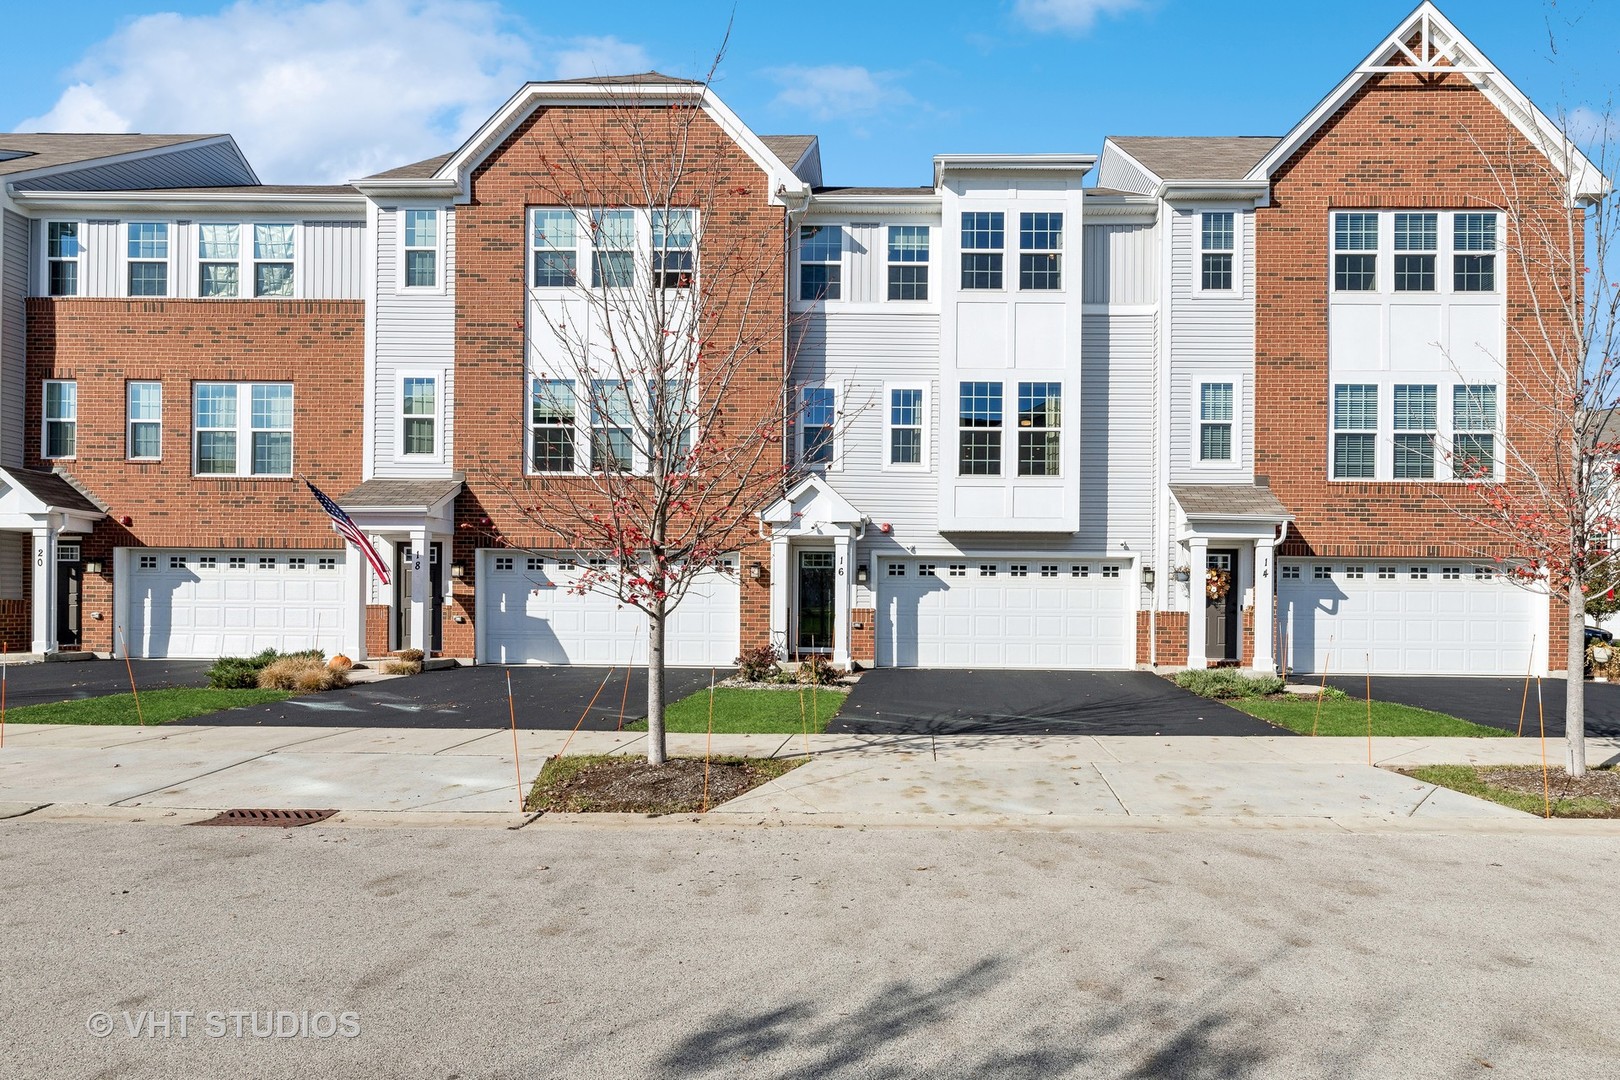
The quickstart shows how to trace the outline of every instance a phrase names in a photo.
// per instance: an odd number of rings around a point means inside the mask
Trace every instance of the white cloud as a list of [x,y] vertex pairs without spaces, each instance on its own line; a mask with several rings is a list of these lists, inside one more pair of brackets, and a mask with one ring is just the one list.
[[774,105],[804,113],[816,120],[847,119],[873,113],[880,109],[908,104],[913,101],[911,95],[895,84],[897,77],[895,73],[875,72],[860,66],[828,65],[809,67],[795,65],[766,70],[765,74],[784,87],[773,100]]
[[1606,109],[1602,110],[1586,105],[1580,105],[1571,110],[1565,120],[1565,127],[1572,140],[1589,154],[1597,153],[1612,159],[1620,148],[1615,145],[1620,139],[1620,118]]
[[342,181],[452,150],[526,80],[650,67],[644,49],[609,37],[544,42],[530,34],[496,3],[485,0],[242,0],[212,15],[155,14],[136,19],[90,50],[68,73],[74,81],[46,114],[22,121],[15,130],[188,132],[230,132],[266,183]]
[[1053,30],[1074,34],[1084,34],[1091,29],[1099,15],[1117,16],[1146,6],[1146,0],[1016,0],[1014,14],[1032,28],[1038,30]]

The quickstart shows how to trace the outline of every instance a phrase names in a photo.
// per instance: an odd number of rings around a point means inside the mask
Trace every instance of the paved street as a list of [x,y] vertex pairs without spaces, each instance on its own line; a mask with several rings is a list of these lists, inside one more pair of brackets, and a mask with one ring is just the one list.
[[[1107,832],[538,824],[525,829],[220,829],[20,821],[0,823],[5,890],[0,1044],[9,1075],[36,1077],[760,1077],[1541,1077],[1610,1075],[1620,1055],[1620,979],[1602,911],[1569,921],[1548,906],[1557,898],[1606,896],[1620,865],[1611,837],[1384,835],[1219,830]],[[358,1036],[320,1039],[204,1035],[207,1011],[358,1012]],[[193,1011],[189,1037],[128,1037],[126,1010],[144,1027],[144,1011]],[[115,1033],[96,1039],[85,1027],[92,1011],[110,1011]]]

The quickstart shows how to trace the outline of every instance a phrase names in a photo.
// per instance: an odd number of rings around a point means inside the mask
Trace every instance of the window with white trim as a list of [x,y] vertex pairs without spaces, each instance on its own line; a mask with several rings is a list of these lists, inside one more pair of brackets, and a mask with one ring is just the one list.
[[42,456],[46,458],[73,458],[76,454],[76,433],[77,405],[76,382],[71,380],[46,380],[43,385],[43,437]]
[[1495,290],[1495,253],[1497,249],[1497,215],[1493,213],[1459,212],[1453,216],[1453,291],[1458,292],[1490,292]]
[[799,228],[799,299],[803,301],[837,300],[841,298],[843,231],[840,225],[806,225]]
[[818,386],[801,386],[799,393],[799,414],[797,427],[799,435],[799,462],[808,467],[825,467],[833,465],[835,454],[836,391],[832,387]]
[[[1340,211],[1332,214],[1334,292],[1382,292],[1396,294],[1455,294],[1490,293],[1498,290],[1497,259],[1500,249],[1500,215],[1493,211]],[[1379,258],[1388,259],[1390,269],[1380,277]],[[1442,270],[1449,257],[1450,273]]]
[[1435,476],[1434,463],[1435,440],[1437,433],[1437,387],[1433,385],[1395,385],[1394,390],[1393,425],[1394,429],[1394,479],[1431,479]]
[[576,286],[578,277],[578,224],[572,212],[564,209],[532,209],[530,215],[531,285],[536,288],[562,288]]
[[78,295],[79,268],[81,251],[80,238],[80,224],[76,222],[51,221],[46,224],[47,286],[47,295],[55,297],[69,297]]
[[1233,211],[1202,212],[1200,224],[1200,292],[1232,291],[1236,289],[1236,216]]
[[999,382],[961,381],[959,388],[958,428],[959,432],[959,476],[999,476],[1002,472],[1003,385]]
[[1063,214],[1058,212],[1021,212],[1020,220],[1019,289],[1026,291],[1053,291],[1062,288]]
[[289,298],[294,295],[295,227],[292,223],[253,224],[253,276],[255,297]]
[[1235,384],[1229,382],[1200,384],[1199,411],[1200,422],[1199,439],[1199,460],[1203,462],[1230,462],[1233,458],[1233,425]]
[[127,281],[128,295],[132,297],[162,297],[168,294],[169,226],[167,222],[129,222],[127,226]]
[[887,465],[926,468],[925,425],[926,391],[921,387],[890,387],[888,393],[887,426]]
[[1334,387],[1333,416],[1333,476],[1338,479],[1373,479],[1376,473],[1377,389],[1373,384],[1339,384]]
[[1058,476],[1061,471],[1062,384],[1057,382],[1019,382],[1018,387],[1018,447],[1017,476]]
[[930,251],[930,227],[920,225],[892,226],[887,229],[888,279],[888,299],[900,301],[926,301],[929,297],[928,286]]
[[652,240],[652,272],[654,288],[662,289],[686,289],[691,287],[695,278],[697,260],[696,211],[688,209],[655,210],[651,216]]
[[1498,426],[1496,385],[1481,384],[1477,385],[1457,385],[1453,387],[1453,432],[1452,453],[1454,477],[1461,479],[1492,478],[1495,474],[1495,433]]
[[440,239],[439,212],[435,209],[405,209],[403,213],[402,288],[433,289],[439,287],[438,256]]
[[[632,412],[628,388],[624,382],[615,380],[594,380],[591,385],[591,466],[594,471],[627,471],[634,468],[634,452],[632,440]],[[608,274],[617,273],[610,266]]]
[[1395,213],[1394,218],[1394,289],[1398,292],[1434,292],[1436,288],[1436,264],[1438,245],[1438,214],[1431,212],[1417,213]]
[[632,286],[635,280],[636,218],[634,210],[595,210],[590,214],[591,234],[592,288],[624,288]]
[[127,436],[127,455],[130,460],[159,460],[162,455],[162,383],[158,381],[128,381],[126,386]]
[[402,456],[434,456],[438,454],[439,405],[438,378],[432,374],[406,373],[400,378],[400,452]]
[[194,384],[193,417],[194,473],[200,476],[292,476],[293,383],[234,383],[200,382]]
[[1005,214],[995,211],[984,212],[962,212],[961,219],[961,290],[1001,290],[1004,285]]
[[577,406],[574,384],[571,380],[548,380],[535,378],[532,385],[531,420],[531,470],[540,473],[566,473],[576,471],[575,436]]
[[1341,292],[1377,291],[1377,261],[1379,226],[1377,213],[1342,212],[1334,215],[1334,290]]
[[234,298],[240,296],[240,276],[241,260],[240,225],[232,223],[199,223],[197,227],[198,241],[198,296],[204,298]]
[[663,444],[658,449],[658,453],[666,458],[669,468],[684,470],[689,467],[693,444],[694,427],[697,417],[689,380],[681,379],[650,381],[647,386],[648,398],[647,414],[649,430],[657,433]]

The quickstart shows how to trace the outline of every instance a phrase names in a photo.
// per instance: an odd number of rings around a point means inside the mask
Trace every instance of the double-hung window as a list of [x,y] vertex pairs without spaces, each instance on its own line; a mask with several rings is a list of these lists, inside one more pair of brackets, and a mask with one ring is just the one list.
[[195,472],[199,475],[246,476],[290,476],[292,472],[292,426],[293,386],[289,383],[198,383],[194,384],[193,408]]
[[1453,387],[1453,442],[1452,451],[1454,476],[1460,479],[1491,479],[1495,473],[1495,434],[1497,427],[1497,386],[1484,384],[1480,385],[1457,385]]
[[569,473],[575,470],[576,399],[573,381],[534,379],[532,390],[531,422],[533,471],[545,473]]
[[577,283],[578,265],[576,219],[571,211],[559,209],[536,209],[531,211],[530,245],[532,274],[532,286],[536,288],[561,288],[572,287]]
[[591,214],[592,237],[592,288],[624,288],[633,285],[635,280],[636,216],[633,210],[598,210]]
[[158,381],[131,381],[126,384],[127,412],[127,457],[131,460],[159,460],[162,455],[162,384]]
[[54,297],[69,297],[78,295],[80,243],[79,236],[79,222],[47,222],[47,294]]
[[1062,388],[1058,382],[1019,382],[1018,387],[1018,451],[1017,474],[1021,476],[1056,476],[1060,474],[1061,454],[1061,410]]
[[73,458],[76,453],[76,423],[77,405],[76,382],[69,380],[46,380],[43,385],[43,457],[48,458]]
[[1376,291],[1377,284],[1378,214],[1369,212],[1344,212],[1334,214],[1334,290],[1341,292],[1361,292]]
[[291,224],[254,224],[253,228],[253,261],[254,295],[258,297],[292,297],[294,293],[294,238],[295,226]]
[[1235,271],[1236,237],[1235,214],[1228,211],[1218,212],[1206,212],[1201,215],[1200,238],[1200,290],[1205,292],[1232,291],[1236,288]]
[[240,295],[240,264],[241,258],[240,225],[203,223],[198,225],[198,257],[199,261],[198,296],[205,298],[233,298]]
[[634,468],[634,451],[632,441],[632,428],[633,416],[628,387],[624,382],[613,380],[596,380],[591,383],[592,470],[626,472]]
[[1333,414],[1334,439],[1333,444],[1333,477],[1341,479],[1373,479],[1376,472],[1377,403],[1378,387],[1372,384],[1339,384],[1334,387]]
[[692,449],[693,432],[697,418],[696,405],[691,392],[691,383],[684,379],[649,380],[648,387],[648,429],[655,434],[655,452],[664,459],[668,468],[679,471],[687,468]]
[[893,387],[888,392],[888,464],[900,466],[923,466],[925,462],[924,429],[925,390],[920,387]]
[[1489,292],[1495,290],[1495,264],[1497,215],[1493,213],[1456,213],[1453,223],[1454,244],[1453,267],[1453,287],[1455,292]]
[[435,456],[438,452],[437,436],[438,422],[438,377],[430,375],[406,374],[400,378],[400,451],[403,456]]
[[1019,289],[1029,291],[1048,291],[1061,289],[1062,282],[1063,214],[1054,212],[1025,212],[1020,214],[1020,242]]
[[799,298],[803,301],[836,300],[841,298],[843,231],[839,225],[812,225],[799,227]]
[[1230,462],[1233,457],[1233,425],[1235,384],[1229,382],[1201,383],[1199,399],[1199,460],[1205,462]]
[[403,287],[432,289],[438,287],[439,215],[435,209],[408,209],[403,212]]
[[922,301],[928,300],[929,250],[929,228],[925,226],[889,226],[887,239],[888,255],[888,299]]
[[1434,292],[1436,288],[1436,255],[1438,244],[1438,214],[1430,212],[1418,213],[1398,213],[1394,215],[1394,289],[1398,292]]
[[1434,454],[1437,429],[1437,387],[1433,385],[1395,385],[1394,390],[1393,424],[1394,432],[1394,478],[1399,479],[1430,479],[1434,477]]
[[1003,385],[999,382],[962,381],[959,387],[959,474],[965,476],[1000,476],[1002,471]]
[[1001,290],[1004,285],[1005,215],[1001,212],[964,212],[962,216],[961,239],[961,289],[966,290]]
[[654,211],[652,215],[652,271],[654,288],[662,289],[686,289],[692,286],[696,268],[695,210],[683,209]]
[[800,388],[800,407],[798,428],[800,440],[800,462],[807,467],[824,467],[832,465],[834,460],[836,411],[836,391],[831,387],[805,386]]
[[127,225],[127,278],[128,294],[132,297],[162,297],[168,294],[169,224],[164,222],[132,222]]

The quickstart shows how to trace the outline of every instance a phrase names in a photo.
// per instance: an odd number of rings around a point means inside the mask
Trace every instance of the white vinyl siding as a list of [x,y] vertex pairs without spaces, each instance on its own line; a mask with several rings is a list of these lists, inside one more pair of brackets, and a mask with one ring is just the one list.
[[[445,477],[454,451],[455,411],[451,404],[455,399],[455,273],[456,216],[451,208],[443,207],[438,211],[441,289],[401,289],[400,259],[405,250],[400,230],[404,215],[382,211],[376,213],[373,396],[370,435],[373,475],[384,478]],[[436,375],[441,418],[437,435],[437,452],[432,455],[403,455],[401,379],[407,373]],[[514,428],[512,438],[522,439],[522,428]]]
[[[1167,352],[1169,387],[1169,478],[1172,483],[1247,483],[1253,479],[1252,420],[1254,413],[1254,290],[1247,288],[1245,268],[1253,265],[1252,213],[1232,210],[1236,245],[1234,256],[1234,288],[1228,291],[1206,291],[1202,288],[1203,222],[1207,212],[1227,212],[1225,207],[1192,208],[1172,207],[1167,210],[1170,231],[1170,302]],[[1200,386],[1206,383],[1229,383],[1233,385],[1232,454],[1228,461],[1211,461],[1201,458]]]
[[1159,286],[1158,232],[1154,226],[1147,224],[1086,223],[1083,230],[1083,299],[1086,304],[1144,305],[1156,302]]
[[24,456],[26,422],[25,297],[30,290],[30,263],[30,242],[44,233],[31,230],[29,220],[9,210],[0,212],[0,300],[0,465],[22,465]]

